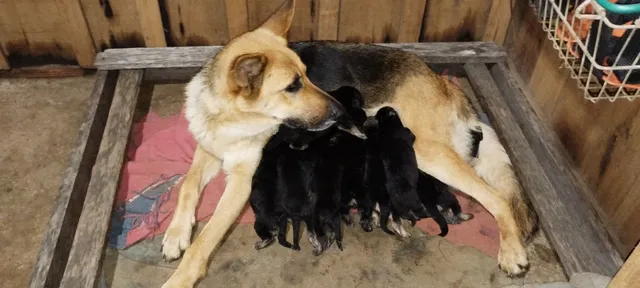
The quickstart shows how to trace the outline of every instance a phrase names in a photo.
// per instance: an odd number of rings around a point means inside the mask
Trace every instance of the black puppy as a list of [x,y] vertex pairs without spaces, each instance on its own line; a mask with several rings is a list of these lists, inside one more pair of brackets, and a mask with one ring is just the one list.
[[[316,256],[330,246],[334,239],[342,250],[342,236],[340,228],[340,213],[343,209],[341,188],[344,164],[347,146],[339,145],[345,139],[349,139],[364,136],[354,124],[350,117],[346,116],[334,126],[323,131],[309,131],[281,126],[278,132],[270,140],[263,151],[263,157],[254,176],[252,192],[250,198],[250,203],[256,214],[256,223],[254,227],[261,240],[254,245],[256,249],[264,248],[273,242],[273,234],[277,232],[279,243],[285,247],[299,250],[300,225],[302,221],[306,222],[309,239],[314,247],[313,251]],[[294,238],[293,245],[286,240],[286,234],[289,218],[292,222]],[[335,92],[339,94],[351,93],[348,87]]]
[[421,171],[419,171],[418,189],[420,198],[424,206],[426,206],[430,203],[434,203],[437,205],[437,209],[441,212],[448,224],[459,224],[463,221],[467,221],[473,218],[473,214],[463,213],[461,207],[456,197],[451,191],[449,186],[429,175]]
[[[378,131],[377,139],[380,157],[385,175],[385,185],[389,198],[389,205],[380,202],[380,227],[387,232],[386,227],[389,216],[393,218],[393,229],[404,238],[408,236],[401,225],[400,218],[410,219],[414,224],[419,218],[423,218],[429,215],[438,223],[441,229],[440,236],[445,236],[448,232],[447,222],[437,208],[435,199],[424,198],[431,201],[422,201],[418,195],[437,196],[437,190],[427,189],[417,194],[418,181],[420,177],[413,144],[415,140],[415,136],[408,128],[404,127],[396,111],[390,107],[383,107],[376,114],[377,127]],[[398,207],[410,207],[411,211],[417,211],[417,216],[409,211],[402,211]]]

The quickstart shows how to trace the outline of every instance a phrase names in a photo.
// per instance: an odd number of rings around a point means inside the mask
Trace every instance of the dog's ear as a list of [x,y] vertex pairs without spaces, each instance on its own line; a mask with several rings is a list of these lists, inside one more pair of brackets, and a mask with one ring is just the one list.
[[286,0],[260,27],[271,31],[275,34],[284,38],[286,38],[287,33],[291,25],[293,19],[295,7],[295,0]]
[[231,90],[236,93],[240,93],[244,95],[249,95],[261,86],[262,82],[263,74],[264,69],[267,63],[267,60],[265,56],[261,54],[245,54],[236,58],[229,74],[229,82]]

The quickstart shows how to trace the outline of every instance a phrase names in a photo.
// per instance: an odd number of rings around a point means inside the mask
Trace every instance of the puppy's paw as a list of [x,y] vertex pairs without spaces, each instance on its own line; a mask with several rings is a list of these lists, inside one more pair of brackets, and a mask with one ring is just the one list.
[[371,232],[375,228],[375,224],[373,223],[373,219],[361,219],[360,221],[360,225],[365,232]]
[[441,211],[442,216],[444,217],[448,225],[449,224],[459,224],[461,223],[461,219],[450,210],[445,210],[447,211]]
[[182,252],[187,249],[190,244],[191,233],[195,222],[195,217],[192,216],[192,220],[186,217],[179,218],[175,214],[163,238],[162,250],[163,258],[168,262],[179,258]]
[[260,250],[265,248],[269,246],[273,243],[275,242],[275,238],[269,238],[267,239],[258,241],[254,243],[254,249],[256,250]]
[[521,244],[519,245],[509,245],[506,243],[501,244],[500,250],[498,256],[498,260],[500,269],[504,271],[508,276],[513,277],[521,276],[529,269],[529,264],[527,256],[524,248]]
[[392,228],[395,232],[398,235],[403,238],[407,238],[411,237],[411,234],[407,232],[399,222],[392,222]]
[[295,244],[294,244],[291,249],[295,251],[300,251],[301,249],[299,245]]
[[314,256],[318,256],[322,254],[324,250],[323,251],[323,246],[321,241],[320,241],[315,233],[309,233],[308,238],[309,236],[309,240],[312,245],[313,249],[312,248],[312,253]]
[[355,225],[352,219],[350,214],[342,214],[341,217],[347,227],[351,228],[355,227]]
[[456,216],[462,221],[468,221],[474,218],[474,215],[469,213],[461,213]]

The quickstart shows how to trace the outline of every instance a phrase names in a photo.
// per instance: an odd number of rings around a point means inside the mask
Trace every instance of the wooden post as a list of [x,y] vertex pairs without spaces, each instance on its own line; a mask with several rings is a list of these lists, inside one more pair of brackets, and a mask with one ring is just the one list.
[[104,248],[115,195],[118,187],[120,175],[133,117],[144,72],[143,70],[127,70],[121,71],[116,85],[114,99],[110,109],[103,137],[92,173],[86,196],[71,250],[60,286],[69,288],[76,287],[93,287],[97,278]]
[[158,1],[156,0],[135,0],[136,5],[141,28],[143,35],[146,47],[165,47],[167,46],[162,23]]

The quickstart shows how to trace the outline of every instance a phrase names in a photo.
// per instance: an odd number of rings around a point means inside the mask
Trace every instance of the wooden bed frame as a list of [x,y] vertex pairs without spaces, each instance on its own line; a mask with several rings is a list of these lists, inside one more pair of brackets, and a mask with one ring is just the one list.
[[[95,64],[98,69],[95,83],[68,166],[64,172],[61,188],[38,257],[29,287],[94,287],[99,274],[113,205],[140,87],[144,82],[157,84],[186,82],[199,70],[206,59],[216,54],[222,47],[189,47],[110,49],[99,54]],[[466,93],[481,111],[487,115],[510,156],[519,179],[538,213],[542,226],[555,250],[567,276],[582,272],[592,272],[612,277],[623,264],[622,260],[585,183],[571,164],[557,137],[542,121],[529,102],[525,89],[508,61],[504,50],[491,42],[467,42],[463,43],[428,43],[378,44],[403,49],[417,54],[430,64],[450,64],[462,66],[471,85],[462,85]]]

